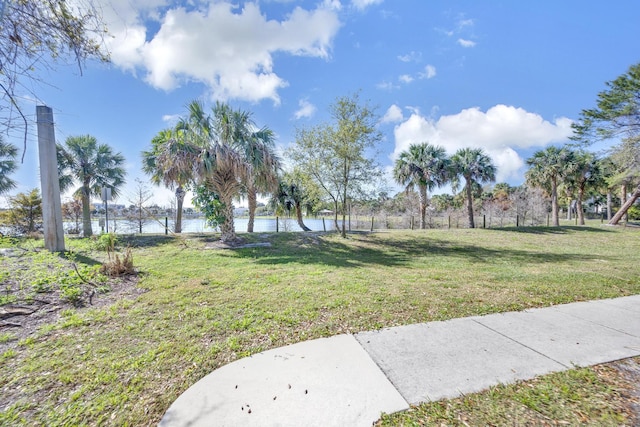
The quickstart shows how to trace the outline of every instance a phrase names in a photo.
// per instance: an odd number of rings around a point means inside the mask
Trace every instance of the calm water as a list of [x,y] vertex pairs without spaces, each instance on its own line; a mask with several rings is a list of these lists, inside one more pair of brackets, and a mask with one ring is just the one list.
[[[278,226],[276,226],[276,219],[263,219],[259,218],[254,220],[254,232],[275,232],[277,228],[281,232],[288,231],[301,231],[295,219],[278,218]],[[182,226],[182,232],[215,232],[220,230],[210,227],[205,224],[205,220],[201,218],[194,219],[183,219]],[[325,218],[323,226],[323,219],[318,219],[310,218],[304,220],[304,224],[313,231],[324,231],[326,226],[326,231],[335,230],[333,218]],[[163,217],[160,221],[152,220],[143,225],[143,233],[165,233],[165,221]],[[125,220],[119,219],[115,221],[115,233],[126,233],[137,232],[137,226]],[[248,220],[247,218],[235,218],[234,221],[236,232],[241,233],[246,232]],[[98,233],[102,230],[97,220],[92,221],[92,228],[94,233]],[[114,231],[114,223],[112,219],[109,220],[109,231]],[[168,222],[170,232],[173,229],[173,222],[170,218]]]

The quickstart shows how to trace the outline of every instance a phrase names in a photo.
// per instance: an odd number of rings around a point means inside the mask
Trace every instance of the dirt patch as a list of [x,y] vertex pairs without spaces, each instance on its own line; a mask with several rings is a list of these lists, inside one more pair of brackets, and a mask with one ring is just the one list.
[[[138,287],[139,278],[135,275],[129,275],[118,277],[92,276],[93,270],[81,269],[88,265],[56,255],[46,255],[44,251],[16,249],[4,250],[0,254],[0,279],[2,285],[0,292],[0,355],[9,349],[17,347],[19,342],[36,334],[43,325],[54,324],[60,320],[62,312],[67,309],[82,310],[107,306],[124,299],[134,299],[146,290]],[[65,298],[65,289],[68,293],[73,286],[73,299]]]
[[[616,377],[610,380],[615,384],[620,392],[621,403],[629,417],[630,425],[636,426],[640,425],[640,357],[635,357],[614,362],[602,365],[603,367],[612,369]],[[596,369],[600,375],[607,375],[604,371]]]

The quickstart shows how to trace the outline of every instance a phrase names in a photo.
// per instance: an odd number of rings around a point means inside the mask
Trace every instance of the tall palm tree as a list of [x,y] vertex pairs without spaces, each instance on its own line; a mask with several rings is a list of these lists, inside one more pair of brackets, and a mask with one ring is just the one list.
[[16,182],[8,177],[13,172],[17,169],[16,157],[17,155],[17,148],[11,144],[5,142],[0,136],[0,194],[3,194],[16,187]]
[[468,216],[468,226],[475,229],[473,206],[473,193],[472,188],[476,185],[495,181],[496,168],[491,159],[482,149],[464,148],[457,151],[451,158],[452,168],[454,174],[452,180],[453,188],[457,189],[460,177],[464,177]]
[[559,148],[554,146],[550,146],[545,149],[535,152],[532,157],[527,160],[527,163],[530,168],[526,173],[526,178],[527,182],[534,186],[541,188],[551,197],[552,207],[552,222],[554,226],[559,226],[558,186],[567,174],[573,163],[573,153],[565,148]]
[[249,113],[232,110],[231,115],[237,115],[234,126],[239,129],[233,137],[234,144],[243,155],[250,168],[244,182],[248,202],[249,220],[247,226],[247,232],[253,232],[258,192],[273,192],[278,190],[278,171],[280,167],[280,160],[276,154],[274,145],[275,137],[273,132],[265,126],[257,131]]
[[272,133],[263,129],[256,131],[249,113],[232,109],[228,104],[218,103],[213,107],[211,115],[206,114],[202,102],[194,101],[188,105],[189,115],[178,123],[178,128],[185,131],[184,139],[189,151],[200,150],[193,164],[195,176],[211,191],[218,195],[223,207],[224,221],[220,224],[221,232],[221,240],[228,242],[236,240],[233,216],[233,199],[240,194],[241,189],[248,183],[256,184],[256,172],[253,165],[259,161],[263,163],[271,155],[267,151],[272,139]]
[[92,195],[99,196],[102,188],[111,188],[113,197],[117,197],[120,188],[125,182],[124,178],[126,173],[124,167],[125,159],[121,153],[114,153],[111,147],[105,144],[99,144],[94,136],[87,135],[82,136],[74,136],[67,138],[64,144],[57,144],[58,168],[61,192],[67,191],[75,182],[81,183],[75,193],[81,197],[83,212],[83,236],[88,237],[92,235],[90,211],[90,199]]
[[184,131],[175,129],[166,129],[159,132],[151,141],[152,146],[150,150],[142,152],[142,170],[151,177],[152,182],[157,185],[162,184],[175,191],[177,203],[177,212],[174,233],[181,233],[183,204],[186,192],[185,188],[193,178],[193,162],[198,154],[187,146],[182,139]]
[[407,191],[417,186],[418,190],[420,203],[420,228],[426,229],[426,210],[428,202],[427,191],[432,191],[435,187],[439,187],[449,180],[450,172],[450,161],[444,148],[439,146],[434,146],[428,143],[422,143],[420,144],[412,144],[407,151],[402,152],[395,163],[393,172],[394,178],[398,183],[406,187]]
[[575,184],[577,192],[576,205],[576,211],[578,218],[579,225],[585,225],[585,221],[583,209],[583,203],[586,191],[590,188],[596,188],[601,186],[604,181],[603,175],[600,169],[600,162],[592,152],[580,151],[575,154],[574,169],[572,175],[572,180]]

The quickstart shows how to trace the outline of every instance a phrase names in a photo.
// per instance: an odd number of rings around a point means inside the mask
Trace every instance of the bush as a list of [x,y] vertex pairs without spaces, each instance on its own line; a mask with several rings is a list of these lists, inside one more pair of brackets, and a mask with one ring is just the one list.
[[629,220],[640,220],[640,207],[636,205],[634,205],[629,208],[627,212]]

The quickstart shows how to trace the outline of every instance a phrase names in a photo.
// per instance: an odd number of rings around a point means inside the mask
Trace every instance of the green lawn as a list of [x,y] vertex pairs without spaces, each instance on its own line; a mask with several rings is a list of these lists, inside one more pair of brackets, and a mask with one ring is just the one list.
[[[242,235],[248,242],[270,242],[272,246],[241,249],[204,249],[216,236],[186,236],[180,239],[158,236],[121,238],[120,246],[131,244],[141,287],[149,290],[133,300],[126,299],[108,307],[65,310],[59,324],[42,327],[34,337],[22,341],[0,355],[0,425],[155,425],[176,397],[207,373],[236,359],[271,348],[315,338],[391,326],[640,293],[640,229],[589,227],[426,230],[351,234],[345,240],[334,234],[289,233]],[[67,241],[79,266],[105,260],[105,255],[81,239]],[[385,425],[417,425],[434,406],[382,420]],[[590,399],[572,396],[573,400],[586,401],[577,411],[587,417],[599,417],[603,410],[592,413]],[[571,418],[571,405],[564,405],[568,413],[543,415],[579,424],[579,418]],[[33,243],[0,241],[0,247],[16,245],[33,251]],[[0,341],[11,341],[11,330],[0,330]],[[599,400],[606,404],[615,400],[604,393]],[[24,287],[32,286],[26,270]],[[490,423],[503,424],[497,414]],[[467,414],[471,405],[462,403]],[[44,263],[53,262],[40,254]]]

